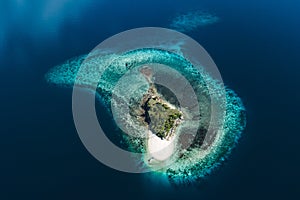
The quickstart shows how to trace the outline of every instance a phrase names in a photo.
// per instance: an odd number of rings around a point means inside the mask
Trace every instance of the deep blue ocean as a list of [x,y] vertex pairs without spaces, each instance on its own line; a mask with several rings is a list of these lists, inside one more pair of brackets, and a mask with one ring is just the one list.
[[[0,199],[164,199],[282,199],[300,199],[300,132],[298,128],[300,115],[300,1],[296,0],[184,0],[154,0],[150,1],[108,0],[95,1],[91,0],[0,0],[0,112],[1,134],[0,145],[1,150],[0,165]],[[238,144],[226,162],[198,185],[194,187],[166,188],[157,183],[147,182],[143,175],[123,173],[106,167],[91,156],[81,142],[76,132],[72,116],[72,90],[58,88],[48,85],[44,78],[45,73],[54,66],[70,58],[87,53],[105,39],[122,31],[140,27],[168,27],[173,18],[178,14],[196,10],[203,10],[213,13],[219,17],[219,22],[193,30],[186,34],[196,40],[207,50],[220,70],[224,83],[237,92],[242,99],[247,110],[247,126]]]

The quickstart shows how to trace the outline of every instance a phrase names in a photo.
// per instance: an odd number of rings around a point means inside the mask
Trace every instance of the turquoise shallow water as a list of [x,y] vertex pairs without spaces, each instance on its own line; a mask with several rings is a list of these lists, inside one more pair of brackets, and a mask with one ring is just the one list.
[[[212,125],[215,133],[215,141],[206,144],[202,141],[195,139],[188,151],[184,153],[173,163],[160,171],[168,176],[169,181],[173,184],[181,186],[199,181],[225,160],[233,147],[237,142],[246,124],[246,116],[245,109],[241,100],[233,91],[227,88],[225,93],[225,102],[219,97],[222,93],[220,83],[212,79],[204,69],[197,71],[190,62],[180,55],[163,50],[148,48],[130,51],[120,55],[104,56],[98,56],[91,54],[91,57],[83,61],[83,56],[67,61],[61,65],[55,67],[48,72],[45,77],[48,82],[62,87],[73,87],[74,84],[83,88],[90,89],[93,85],[97,86],[96,90],[108,112],[112,112],[110,107],[112,95],[119,79],[128,71],[139,66],[148,65],[152,63],[164,64],[181,73],[191,84],[199,102],[200,122],[191,119],[190,125],[186,125],[177,133],[179,137],[184,138],[184,132],[199,123],[199,129],[195,138],[201,138],[202,131],[209,132],[208,127]],[[207,112],[207,107],[212,107],[212,100],[204,101],[208,98],[215,98],[216,104],[224,109],[225,117],[223,115],[211,116]],[[129,146],[133,146],[137,143],[136,149],[140,152],[145,152],[143,145],[144,138],[129,137],[125,139]],[[221,126],[210,124],[215,122],[205,120],[212,117],[220,117],[216,120],[222,121]],[[135,88],[128,81],[126,89],[128,93]],[[100,80],[97,77],[97,71],[102,73]],[[117,93],[113,94],[120,97],[117,98],[126,98]],[[127,124],[133,123],[127,119]],[[117,103],[116,107],[122,106]],[[112,132],[108,135],[116,134]],[[146,91],[141,90],[142,94]],[[224,112],[220,108],[220,112]]]

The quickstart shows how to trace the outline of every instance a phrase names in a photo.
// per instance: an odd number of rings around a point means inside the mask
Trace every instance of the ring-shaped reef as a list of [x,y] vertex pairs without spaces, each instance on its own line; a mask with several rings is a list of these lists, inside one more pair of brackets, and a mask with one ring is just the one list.
[[[233,90],[225,86],[225,101],[221,100],[216,102],[223,112],[224,117],[220,117],[219,122],[215,126],[210,124],[210,118],[211,96],[217,99],[223,87],[221,83],[210,76],[202,66],[195,67],[186,59],[182,56],[165,50],[152,48],[143,48],[126,52],[118,55],[114,54],[103,56],[89,55],[87,60],[87,55],[80,56],[69,60],[51,69],[45,76],[49,83],[64,87],[73,87],[76,78],[76,84],[88,89],[90,85],[97,85],[97,93],[109,114],[111,111],[112,93],[119,79],[130,70],[154,63],[166,65],[179,72],[188,80],[196,94],[199,103],[200,123],[195,124],[189,123],[188,126],[193,126],[197,126],[198,130],[190,146],[185,149],[181,150],[181,143],[176,143],[175,152],[179,155],[171,164],[164,167],[156,172],[165,174],[172,184],[190,183],[200,179],[211,173],[213,169],[220,165],[227,157],[237,142],[246,124],[246,120],[245,109],[241,100]],[[124,134],[124,141],[130,146],[130,150],[140,152],[147,154],[147,148],[145,144],[145,138],[132,137],[130,134]],[[209,143],[204,144],[205,132],[209,126],[213,126],[214,134]],[[82,65],[87,66],[86,70],[77,77],[77,73]],[[179,135],[188,130],[188,127],[177,130],[177,134]],[[94,76],[101,71],[101,78]],[[147,89],[143,88],[139,91],[144,93]],[[129,85],[128,90],[131,90]]]

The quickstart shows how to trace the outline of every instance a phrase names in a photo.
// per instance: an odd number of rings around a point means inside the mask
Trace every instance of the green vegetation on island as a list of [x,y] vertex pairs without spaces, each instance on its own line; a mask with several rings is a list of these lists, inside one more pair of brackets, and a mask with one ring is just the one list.
[[149,90],[149,94],[145,95],[142,101],[141,106],[143,108],[144,112],[143,111],[144,120],[148,125],[150,130],[160,138],[163,139],[167,139],[173,134],[175,129],[180,122],[180,120],[182,116],[181,112],[177,109],[172,108],[168,104],[168,103],[158,96],[156,89],[155,89],[153,85]]

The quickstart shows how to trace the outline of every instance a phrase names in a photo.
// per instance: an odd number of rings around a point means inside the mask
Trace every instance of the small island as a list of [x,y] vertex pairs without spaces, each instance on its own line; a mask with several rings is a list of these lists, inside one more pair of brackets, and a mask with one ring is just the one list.
[[144,76],[149,84],[149,87],[140,100],[135,103],[130,112],[133,117],[135,117],[140,124],[148,129],[147,133],[146,148],[147,153],[145,157],[145,161],[152,166],[160,166],[170,158],[171,158],[175,150],[175,141],[177,129],[184,119],[183,114],[179,107],[176,106],[167,101],[162,94],[158,92],[157,86],[152,79],[153,73],[150,67],[145,66],[139,70],[143,76]]
[[179,108],[177,108],[164,99],[161,94],[158,93],[156,86],[152,81],[152,76],[153,76],[151,68],[145,66],[139,70],[143,76],[144,76],[149,83],[149,88],[147,92],[143,96],[139,104],[134,112],[137,118],[143,125],[147,126],[150,131],[162,140],[169,140],[174,134],[176,129],[183,119],[183,115]]
[[141,102],[140,106],[142,109],[142,113],[141,118],[146,124],[151,131],[153,133],[161,139],[168,139],[173,136],[176,128],[180,123],[182,119],[182,113],[172,105],[162,99],[157,92],[154,84],[151,84],[150,88],[147,94],[145,94]]

